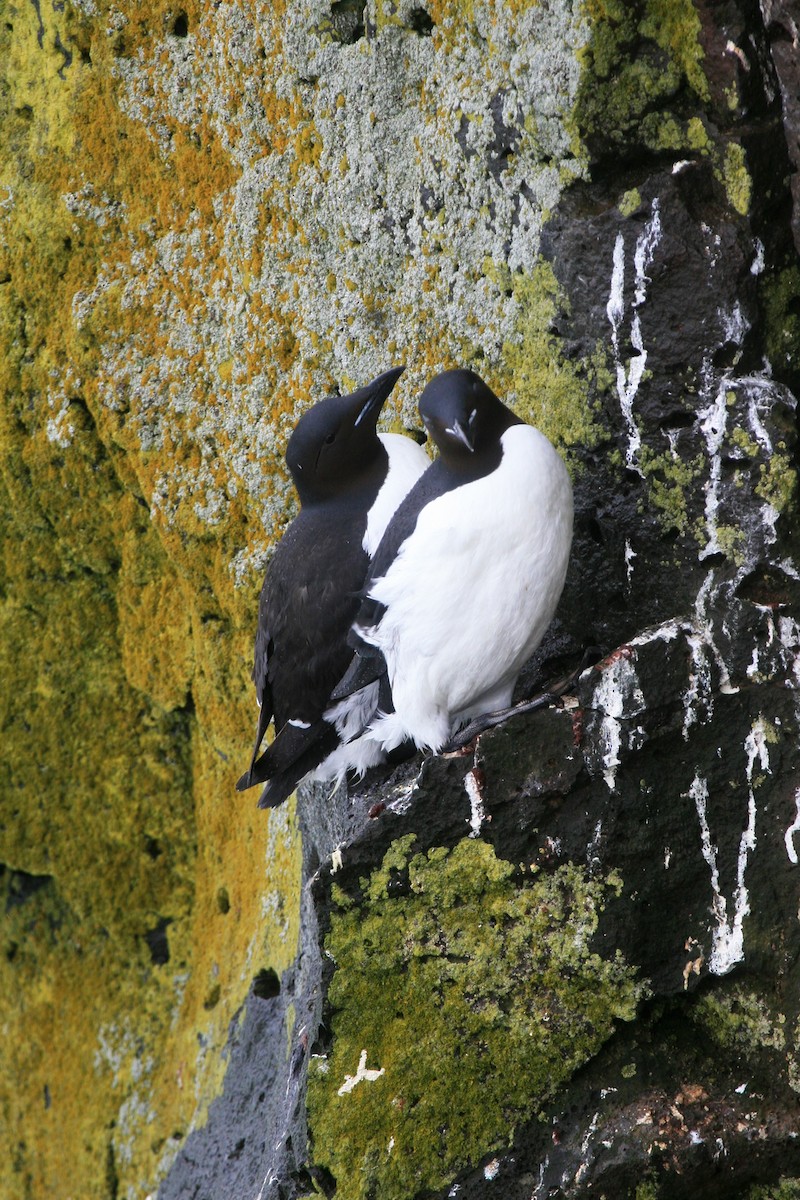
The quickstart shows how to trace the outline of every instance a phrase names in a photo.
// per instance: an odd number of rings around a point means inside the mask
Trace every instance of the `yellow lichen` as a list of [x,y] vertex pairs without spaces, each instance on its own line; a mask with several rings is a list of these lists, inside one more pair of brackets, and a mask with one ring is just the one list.
[[[216,220],[237,172],[207,111],[193,124],[166,118],[168,149],[122,103],[124,69],[154,54],[147,86],[155,104],[165,103],[175,56],[168,36],[176,15],[164,4],[143,12],[132,5],[89,18],[68,4],[32,10],[11,3],[0,36],[6,90],[0,100],[0,125],[6,147],[0,178],[0,483],[3,591],[0,603],[3,737],[0,784],[12,804],[0,838],[7,887],[22,889],[5,927],[0,974],[0,1022],[8,1052],[1,1081],[0,1190],[10,1198],[63,1192],[65,1166],[74,1195],[146,1194],[222,1086],[229,1021],[243,1005],[257,969],[284,970],[296,953],[298,850],[291,809],[268,818],[233,790],[253,723],[248,677],[256,581],[237,592],[229,565],[241,546],[270,535],[236,496],[235,472],[219,468],[232,449],[222,428],[204,443],[211,377],[224,396],[240,367],[236,351],[226,358],[211,341],[179,346],[173,335],[192,315],[205,312],[228,279],[212,249]],[[224,486],[231,491],[213,538],[194,512]],[[159,416],[167,399],[183,406],[185,423],[179,437]],[[184,9],[192,35],[202,39],[203,8],[190,3]],[[262,921],[269,896],[284,914],[279,922]],[[171,254],[166,270],[155,249]]]

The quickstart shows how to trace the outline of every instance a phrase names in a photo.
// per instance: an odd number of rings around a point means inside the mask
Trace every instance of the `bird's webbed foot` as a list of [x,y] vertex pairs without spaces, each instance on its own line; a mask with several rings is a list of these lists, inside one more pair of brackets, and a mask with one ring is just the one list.
[[556,681],[546,690],[507,708],[479,715],[455,733],[440,751],[441,755],[453,755],[466,752],[482,733],[503,723],[511,717],[531,712],[550,705],[565,695],[574,687],[584,670],[598,662],[602,656],[597,647],[590,647],[583,655],[578,667],[565,677]]

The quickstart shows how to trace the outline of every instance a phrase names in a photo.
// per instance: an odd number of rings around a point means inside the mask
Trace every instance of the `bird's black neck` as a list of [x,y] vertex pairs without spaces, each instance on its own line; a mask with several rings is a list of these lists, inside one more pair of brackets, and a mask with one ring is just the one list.
[[312,481],[295,478],[295,484],[302,510],[315,508],[320,506],[341,508],[342,512],[353,511],[362,511],[366,514],[372,506],[386,477],[388,468],[388,455],[383,443],[378,442],[378,446],[368,463],[364,464],[356,477],[348,480],[347,486],[338,491],[331,488],[321,488]]

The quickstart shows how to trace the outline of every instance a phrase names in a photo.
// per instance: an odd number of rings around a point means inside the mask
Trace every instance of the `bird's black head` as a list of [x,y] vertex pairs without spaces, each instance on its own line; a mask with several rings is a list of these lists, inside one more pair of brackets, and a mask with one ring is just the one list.
[[460,466],[470,469],[476,458],[499,453],[501,436],[511,425],[523,423],[510,409],[505,406],[477,374],[467,369],[452,369],[437,375],[425,388],[419,400],[419,411],[426,428],[438,448],[443,459],[456,468]]
[[318,403],[301,417],[287,444],[286,460],[302,505],[323,501],[358,490],[367,483],[386,461],[386,452],[377,435],[376,424],[383,404],[404,368],[398,367],[384,373],[363,388],[347,396],[329,396]]

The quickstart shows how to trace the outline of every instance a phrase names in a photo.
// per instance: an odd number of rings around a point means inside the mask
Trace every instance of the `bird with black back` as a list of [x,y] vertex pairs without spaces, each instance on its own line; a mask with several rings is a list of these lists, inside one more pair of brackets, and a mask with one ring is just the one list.
[[[338,707],[338,717],[325,718],[331,692],[353,656],[345,638],[356,614],[369,561],[399,503],[430,463],[423,449],[408,436],[377,433],[377,422],[384,403],[404,368],[391,369],[351,395],[326,397],[301,417],[287,444],[286,461],[300,501],[300,511],[288,527],[269,564],[260,596],[253,673],[259,713],[250,766],[237,783],[238,791],[265,783],[258,805],[271,808],[286,799],[306,775],[324,779],[342,778],[348,769],[363,770],[383,760],[383,753],[376,741],[364,746],[353,736],[363,724],[361,709],[374,710],[380,689],[379,681]],[[271,721],[276,735],[264,751],[260,750]]]

